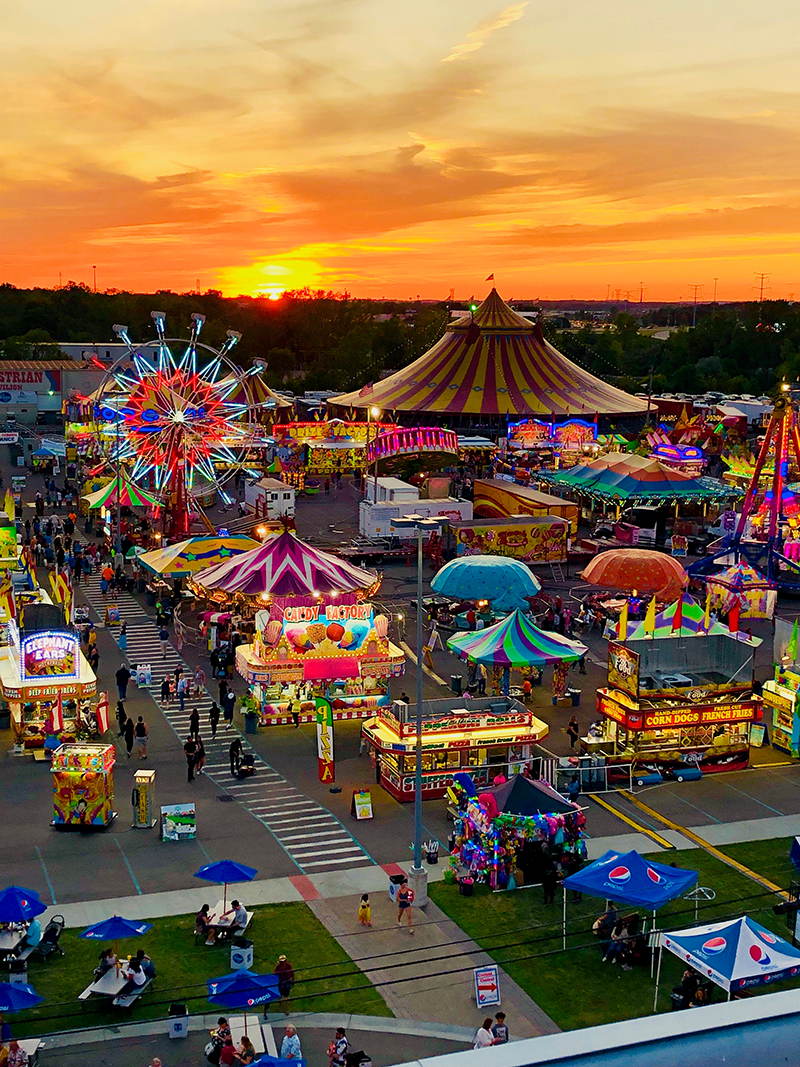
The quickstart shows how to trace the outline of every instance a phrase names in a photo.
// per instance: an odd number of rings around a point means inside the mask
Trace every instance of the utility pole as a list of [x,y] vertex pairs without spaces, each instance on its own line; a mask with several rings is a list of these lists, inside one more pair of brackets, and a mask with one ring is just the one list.
[[769,291],[770,287],[765,284],[771,274],[764,272],[755,272],[756,284],[753,288],[757,288],[759,291],[759,323],[762,318],[764,291]]
[[93,290],[95,294],[97,292],[96,277],[96,269],[98,268],[94,264],[92,268],[93,270]]
[[714,280],[714,289],[713,302],[716,306],[717,298],[717,289],[718,277],[714,277],[713,282]]
[[693,290],[694,295],[693,304],[693,314],[692,327],[695,328],[696,324],[696,315],[698,292],[703,286],[700,284],[690,284],[689,288]]
[[642,282],[640,280],[639,287],[639,303],[642,304],[643,302],[643,296],[645,289]]

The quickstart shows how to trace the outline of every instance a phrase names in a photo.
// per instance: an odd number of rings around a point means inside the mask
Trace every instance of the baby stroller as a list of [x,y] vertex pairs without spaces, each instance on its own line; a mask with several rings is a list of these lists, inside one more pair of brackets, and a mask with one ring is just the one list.
[[238,779],[254,776],[256,770],[254,757],[252,753],[244,752],[241,757],[238,767]]
[[372,1062],[371,1057],[362,1050],[345,1054],[345,1067],[372,1067]]
[[45,961],[57,952],[64,956],[64,951],[59,944],[60,937],[65,927],[65,921],[62,915],[55,915],[49,921],[43,933],[38,946],[38,951],[42,960]]

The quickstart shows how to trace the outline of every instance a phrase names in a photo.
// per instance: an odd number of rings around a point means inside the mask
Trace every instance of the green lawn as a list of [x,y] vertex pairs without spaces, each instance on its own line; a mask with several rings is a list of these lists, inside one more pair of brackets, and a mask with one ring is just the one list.
[[[79,930],[66,930],[61,940],[66,955],[53,957],[47,964],[32,958],[28,963],[29,982],[45,1000],[38,1008],[13,1015],[14,1031],[22,1036],[166,1016],[170,1003],[187,1003],[190,1013],[215,1012],[215,1008],[206,1001],[206,978],[230,973],[229,945],[208,946],[194,944],[193,915],[154,920],[152,931],[142,937],[118,943],[121,957],[142,948],[153,958],[158,974],[153,984],[132,1009],[114,1009],[106,998],[78,1002],[78,994],[90,983],[100,950],[107,944],[78,939]],[[248,934],[255,942],[254,970],[259,973],[271,973],[280,954],[286,954],[295,969],[296,983],[290,1003],[291,1011],[338,1012],[391,1016],[386,1004],[304,902],[257,907]]]
[[742,843],[723,847],[719,850],[765,877],[783,889],[788,888],[791,882],[800,880],[800,873],[789,860],[789,852],[793,837],[766,840]]
[[[563,1030],[568,1030],[652,1014],[654,986],[647,967],[625,972],[617,965],[602,963],[600,947],[591,933],[591,923],[603,909],[603,902],[584,896],[582,903],[568,902],[567,952],[562,952],[560,890],[554,906],[543,906],[541,889],[533,888],[496,894],[479,887],[472,898],[459,896],[458,888],[437,882],[429,887],[430,897],[498,962]],[[699,923],[716,921],[746,913],[783,936],[787,931],[785,919],[772,915],[773,897],[751,881],[699,849],[652,856],[657,861],[699,871],[699,884],[715,890],[716,900],[699,908]],[[659,910],[658,927],[665,930],[694,924],[694,904],[680,899]],[[664,952],[659,1011],[669,1010],[669,995],[684,969],[676,957]],[[773,871],[763,871],[779,884],[788,884]],[[744,864],[753,859],[744,851],[735,857]],[[800,986],[800,980],[780,985],[782,989]],[[726,997],[720,989],[718,999]]]

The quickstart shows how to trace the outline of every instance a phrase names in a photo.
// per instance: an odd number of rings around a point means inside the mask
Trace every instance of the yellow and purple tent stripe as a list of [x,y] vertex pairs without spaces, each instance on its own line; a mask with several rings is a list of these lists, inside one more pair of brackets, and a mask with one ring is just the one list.
[[175,578],[193,574],[231,559],[257,547],[259,542],[247,536],[214,536],[212,537],[195,537],[145,553],[138,557],[138,562],[149,571],[155,574]]
[[518,667],[531,666],[540,667],[561,662],[574,662],[580,660],[587,652],[587,647],[579,642],[570,640],[555,633],[540,630],[522,611],[516,610],[504,620],[482,631],[457,634],[447,640],[447,647],[463,660],[488,666]]

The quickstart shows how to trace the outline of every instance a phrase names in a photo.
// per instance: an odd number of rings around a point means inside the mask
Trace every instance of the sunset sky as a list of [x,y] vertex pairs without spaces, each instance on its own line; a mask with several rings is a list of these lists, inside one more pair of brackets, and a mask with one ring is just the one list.
[[700,299],[711,299],[716,275],[720,300],[749,298],[756,271],[769,272],[772,297],[800,296],[800,87],[800,8],[786,0],[753,2],[530,0],[505,5],[479,0],[89,0],[6,0],[0,42],[0,281],[49,287],[70,279],[91,284],[96,263],[98,288],[220,288],[229,295],[313,286],[366,296],[483,297],[490,272],[504,297],[605,297],[608,289],[646,290],[645,299],[689,299],[691,283],[701,283]]

